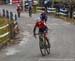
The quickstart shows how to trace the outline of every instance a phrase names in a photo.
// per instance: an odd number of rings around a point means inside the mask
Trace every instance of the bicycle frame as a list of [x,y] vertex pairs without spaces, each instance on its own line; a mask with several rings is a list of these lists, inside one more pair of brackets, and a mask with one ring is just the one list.
[[[44,47],[46,45],[45,42],[46,44],[45,33],[40,33],[39,36],[39,42],[40,40],[43,44]],[[42,48],[45,49],[45,47]]]

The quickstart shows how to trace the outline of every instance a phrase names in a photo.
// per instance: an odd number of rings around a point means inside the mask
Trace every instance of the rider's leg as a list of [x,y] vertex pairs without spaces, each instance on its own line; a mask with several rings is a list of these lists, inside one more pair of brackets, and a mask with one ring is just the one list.
[[50,46],[51,48],[48,37],[48,32],[46,32],[45,35],[45,37],[48,43],[50,49]]
[[45,35],[46,40],[49,41],[48,36],[48,32],[46,32]]
[[18,17],[20,17],[20,12],[16,12],[18,13]]

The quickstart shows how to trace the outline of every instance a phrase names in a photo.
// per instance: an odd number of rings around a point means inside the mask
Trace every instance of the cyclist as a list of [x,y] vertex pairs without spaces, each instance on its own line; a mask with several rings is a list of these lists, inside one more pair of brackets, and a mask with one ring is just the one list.
[[22,9],[20,5],[18,4],[16,11],[17,11],[18,17],[20,17],[21,11]]
[[33,31],[35,39],[36,37],[36,28],[40,29],[39,30],[39,33],[45,33],[45,37],[47,41],[49,41],[48,36],[48,28],[45,22],[45,21],[42,20],[41,22],[40,18],[37,18],[36,21]]
[[40,15],[40,19],[43,21],[47,22],[47,18],[48,18],[46,14],[46,12],[47,11],[43,10]]

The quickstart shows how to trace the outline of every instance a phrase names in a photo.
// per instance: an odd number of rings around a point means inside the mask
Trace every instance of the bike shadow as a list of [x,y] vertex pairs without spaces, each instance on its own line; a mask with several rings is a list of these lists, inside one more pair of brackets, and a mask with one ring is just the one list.
[[35,54],[29,58],[35,57],[33,58],[43,59],[47,59],[50,58],[48,59],[55,58],[59,57],[59,54],[57,53],[50,53],[49,55],[43,56],[42,57],[41,53],[37,53],[39,54]]

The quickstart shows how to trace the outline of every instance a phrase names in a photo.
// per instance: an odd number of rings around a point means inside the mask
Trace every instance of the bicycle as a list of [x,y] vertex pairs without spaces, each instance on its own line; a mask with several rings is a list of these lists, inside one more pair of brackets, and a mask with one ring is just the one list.
[[46,54],[50,54],[50,45],[49,41],[47,41],[45,37],[45,33],[41,33],[37,34],[39,35],[39,45],[42,56],[45,56]]

